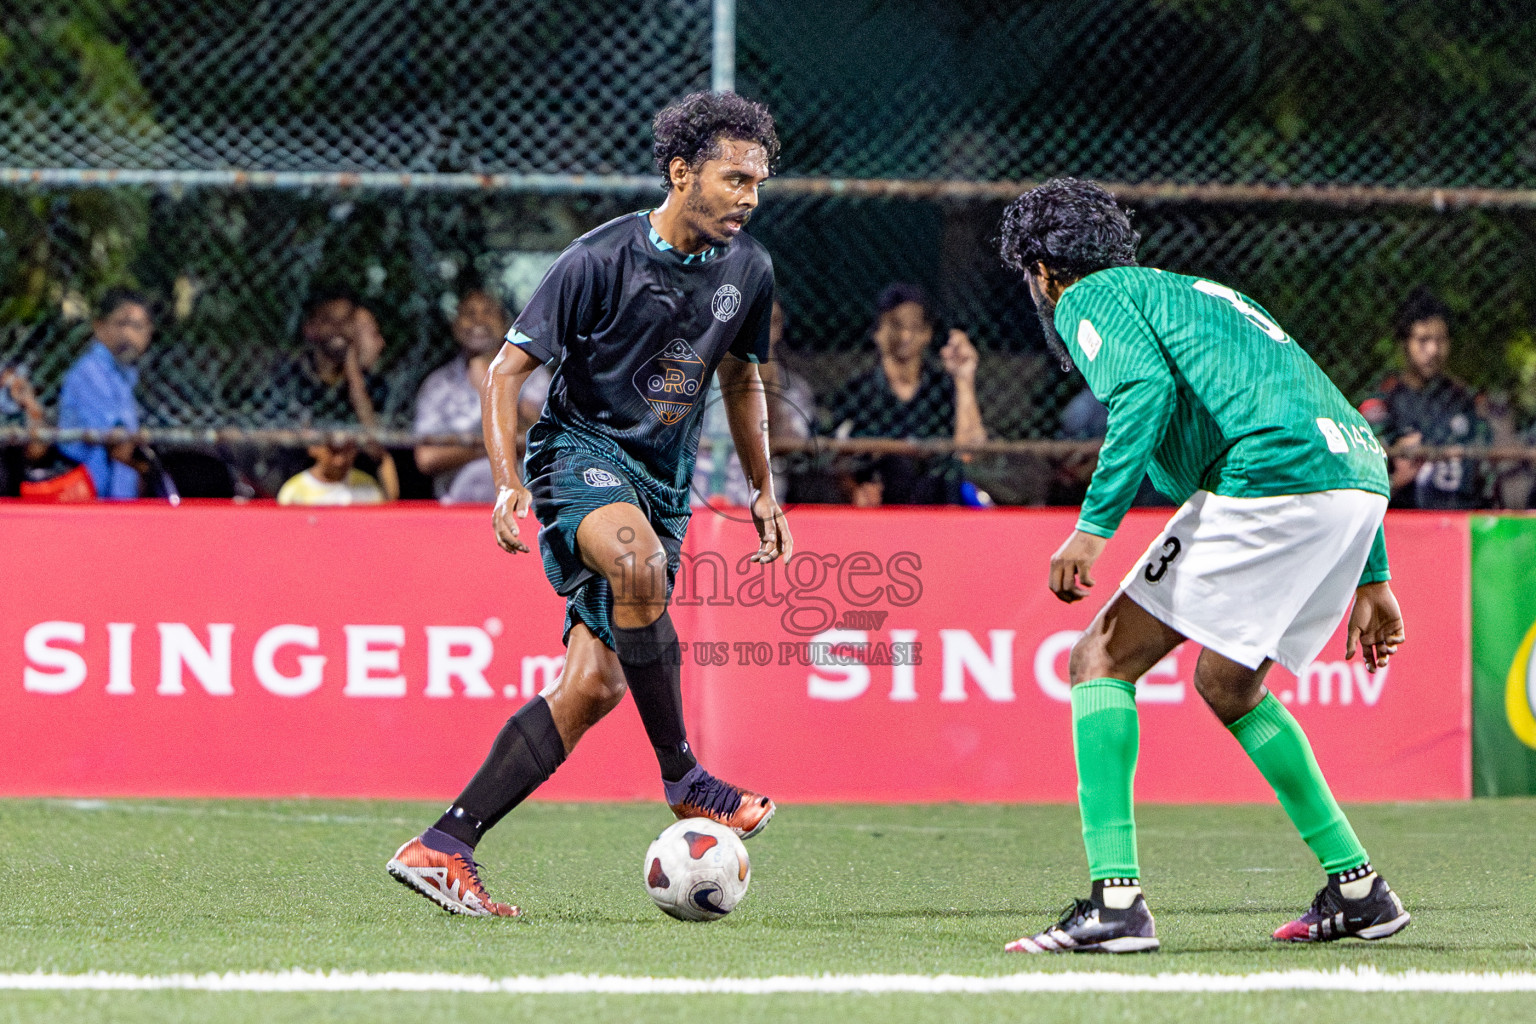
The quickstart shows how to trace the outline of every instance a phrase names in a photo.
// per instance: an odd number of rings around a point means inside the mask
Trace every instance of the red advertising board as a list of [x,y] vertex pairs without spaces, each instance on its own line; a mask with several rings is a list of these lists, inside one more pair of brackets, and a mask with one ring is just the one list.
[[[705,601],[696,607],[695,635],[757,641],[748,656],[766,655],[760,641],[773,643],[771,665],[743,667],[734,652],[730,665],[699,668],[694,678],[703,713],[695,719],[718,771],[809,800],[976,801],[1059,801],[1076,799],[1065,663],[1073,641],[1162,527],[1167,513],[1133,512],[1101,559],[1093,598],[1068,607],[1045,589],[1047,560],[1073,528],[1075,514],[1056,511],[984,512],[954,510],[804,511],[794,519],[797,552],[777,606]],[[1322,767],[1343,800],[1435,799],[1469,796],[1467,528],[1463,517],[1410,514],[1389,520],[1389,549],[1411,642],[1386,670],[1372,678],[1358,661],[1344,662],[1343,628],[1300,680],[1276,667],[1268,681],[1307,729]],[[1150,801],[1246,801],[1272,798],[1263,780],[1191,685],[1199,648],[1187,643],[1151,672],[1138,688],[1142,723],[1137,795]],[[812,599],[826,597],[842,630],[822,637],[846,645],[804,652],[841,664],[805,666],[800,656],[785,620],[797,605],[800,628],[815,626]],[[714,517],[695,520],[695,549],[724,548],[735,527]]]
[[[147,505],[0,508],[0,533],[7,559],[0,611],[0,793],[16,795],[305,795],[450,798],[473,771],[504,719],[559,672],[561,606],[533,556],[508,556],[493,546],[485,510],[429,506],[325,510]],[[1094,598],[1066,607],[1044,589],[1045,563],[1075,519],[1068,511],[798,509],[792,517],[798,552],[790,566],[764,570],[745,562],[755,537],[740,516],[700,512],[691,531],[672,616],[686,644],[684,677],[693,743],[713,770],[788,801],[1073,800],[1075,789],[1064,672],[1069,645],[1166,517],[1136,512],[1106,552]],[[1299,680],[1277,669],[1270,683],[1299,717],[1343,800],[1458,798],[1469,795],[1467,524],[1462,516],[1393,514],[1387,535],[1411,641],[1388,671],[1373,678],[1344,660],[1341,636]],[[1159,801],[1267,799],[1263,781],[1192,690],[1196,650],[1186,645],[1144,681],[1140,798]],[[628,701],[594,731],[539,795],[551,799],[656,798],[661,787],[639,721]]]

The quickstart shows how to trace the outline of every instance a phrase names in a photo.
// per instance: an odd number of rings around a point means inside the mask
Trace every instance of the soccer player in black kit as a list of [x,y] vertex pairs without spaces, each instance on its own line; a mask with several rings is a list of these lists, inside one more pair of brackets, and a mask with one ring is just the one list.
[[[566,601],[566,665],[555,687],[520,708],[502,729],[482,767],[435,825],[401,847],[387,865],[390,875],[451,913],[516,917],[518,908],[491,900],[478,877],[473,852],[480,837],[555,772],[586,731],[631,692],[660,766],[667,802],[677,817],[710,817],[747,838],[762,830],[775,811],[771,799],[719,780],[697,763],[686,741],[680,687],[681,648],[666,607],[689,517],[689,491],[710,375],[719,372],[733,439],[752,488],[751,512],[761,541],[753,562],[789,559],[793,543],[769,473],[766,403],[757,365],[767,359],[774,286],[770,256],[743,231],[780,148],[767,108],[732,94],[698,93],[662,110],[654,119],[654,153],[668,193],[660,207],[612,220],[574,241],[560,256],[514,324],[487,377],[482,406],[484,435],[499,489],[493,520],[497,543],[508,552],[528,552],[520,526],[531,507],[541,526],[539,544],[547,577]],[[528,433],[524,478],[516,466],[517,400],[523,382],[541,362],[554,369],[548,402]]]

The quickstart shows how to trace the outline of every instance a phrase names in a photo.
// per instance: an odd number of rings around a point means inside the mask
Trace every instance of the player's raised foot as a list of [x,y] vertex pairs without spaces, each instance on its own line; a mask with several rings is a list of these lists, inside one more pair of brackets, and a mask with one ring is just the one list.
[[1345,896],[1339,882],[1333,878],[1319,891],[1306,913],[1276,930],[1273,934],[1274,940],[1288,942],[1326,942],[1348,937],[1370,940],[1386,938],[1400,931],[1410,923],[1411,917],[1400,900],[1383,879],[1373,873],[1369,892],[1361,898],[1351,899]]
[[491,900],[479,878],[477,866],[467,845],[435,829],[428,829],[426,833],[405,843],[388,862],[387,870],[397,881],[430,900],[446,911],[461,915],[514,917],[521,915],[518,907]]
[[752,838],[766,826],[776,811],[773,801],[767,797],[718,779],[703,769],[702,765],[695,765],[680,781],[664,783],[667,802],[678,819],[697,817],[708,818],[732,830],[742,839]]
[[1127,953],[1148,952],[1158,949],[1160,944],[1155,935],[1155,923],[1143,896],[1138,893],[1128,908],[1115,909],[1104,906],[1091,899],[1078,899],[1066,909],[1057,923],[1038,934],[1021,938],[1007,945],[1005,951],[1028,953]]

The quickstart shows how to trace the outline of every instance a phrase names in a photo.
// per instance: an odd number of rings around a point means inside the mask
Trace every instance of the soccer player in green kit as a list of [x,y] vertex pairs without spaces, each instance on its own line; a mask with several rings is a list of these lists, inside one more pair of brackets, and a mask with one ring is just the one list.
[[1140,952],[1159,948],[1153,919],[1141,890],[1131,795],[1140,737],[1133,692],[1136,681],[1187,638],[1202,645],[1194,687],[1260,770],[1328,876],[1307,912],[1274,932],[1276,940],[1299,942],[1386,938],[1409,924],[1402,902],[1379,875],[1330,791],[1298,722],[1262,684],[1276,661],[1295,673],[1318,655],[1350,605],[1346,658],[1359,646],[1371,672],[1385,665],[1405,639],[1400,609],[1391,592],[1382,524],[1389,490],[1384,454],[1365,421],[1293,339],[1256,303],[1222,284],[1136,265],[1138,234],[1111,195],[1090,183],[1058,178],[1027,192],[1007,207],[1000,232],[1002,259],[1026,278],[1047,339],[1066,369],[1075,364],[1109,412],[1107,432],[1076,529],[1051,560],[1050,588],[1064,602],[1078,602],[1094,584],[1093,566],[1128,509],[1144,473],[1180,508],[1071,651],[1069,674],[1080,809],[1093,890],[1046,930],[1008,945],[1015,952]]

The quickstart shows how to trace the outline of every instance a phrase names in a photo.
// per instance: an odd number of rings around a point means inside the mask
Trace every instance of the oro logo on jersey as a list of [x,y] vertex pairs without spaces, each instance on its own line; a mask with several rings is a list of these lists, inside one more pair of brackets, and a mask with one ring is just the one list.
[[671,425],[683,419],[692,407],[703,386],[706,364],[684,339],[673,339],[662,351],[643,364],[634,374],[633,383],[654,413],[664,424]]
[[722,323],[727,322],[739,311],[741,304],[741,293],[734,285],[726,284],[719,287],[712,298],[711,309],[715,318]]

